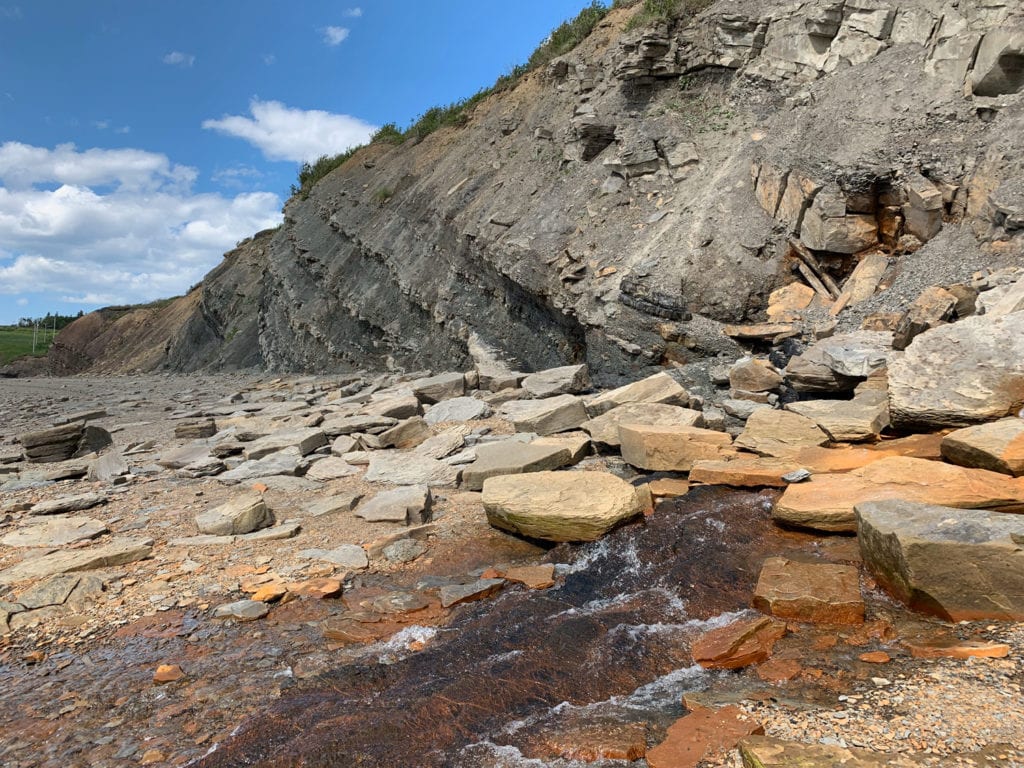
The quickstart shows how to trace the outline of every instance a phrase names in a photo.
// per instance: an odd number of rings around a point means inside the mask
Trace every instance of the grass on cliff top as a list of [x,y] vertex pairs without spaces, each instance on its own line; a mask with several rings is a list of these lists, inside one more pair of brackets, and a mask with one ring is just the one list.
[[[33,328],[25,328],[14,326],[0,326],[0,365],[5,365],[18,357],[29,356],[33,355]],[[45,354],[52,342],[52,334],[40,328],[36,341],[35,356],[41,356]]]
[[626,26],[627,31],[661,22],[672,22],[695,15],[709,7],[713,4],[714,0],[615,0],[614,7],[632,7],[642,2],[642,8],[629,21]]
[[[489,95],[511,89],[528,73],[546,66],[554,59],[571,51],[588,36],[610,10],[601,2],[594,0],[574,18],[565,21],[550,34],[531,55],[526,63],[514,67],[507,73],[499,77],[494,84],[469,97],[445,106],[435,106],[423,113],[404,131],[394,123],[385,124],[371,138],[371,143],[401,144],[410,139],[421,140],[442,127],[463,125],[467,123],[474,108]],[[360,145],[334,156],[323,155],[313,162],[306,162],[300,167],[297,184],[291,185],[291,194],[306,199],[314,185],[352,157],[364,145]]]

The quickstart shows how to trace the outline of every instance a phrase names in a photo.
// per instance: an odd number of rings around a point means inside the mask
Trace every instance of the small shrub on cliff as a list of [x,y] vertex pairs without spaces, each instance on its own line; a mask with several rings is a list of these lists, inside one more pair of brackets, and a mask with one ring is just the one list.
[[300,195],[302,199],[308,198],[309,192],[318,181],[350,159],[363,145],[358,145],[334,156],[322,155],[314,163],[304,162],[300,168],[298,178],[299,185],[291,185],[291,195]]
[[[647,26],[659,22],[672,22],[679,19],[695,15],[699,13],[712,5],[715,0],[643,0],[643,6],[639,12],[631,18],[626,27],[627,31],[643,26]],[[629,8],[637,3],[626,0],[620,4]],[[619,0],[615,3],[619,6]]]
[[393,121],[382,126],[375,132],[371,138],[371,143],[378,143],[401,144],[404,140],[403,133]]
[[591,4],[583,9],[575,18],[564,22],[552,32],[549,36],[531,55],[526,65],[526,70],[531,71],[547,65],[554,59],[571,51],[588,36],[610,10],[600,2],[594,0]]

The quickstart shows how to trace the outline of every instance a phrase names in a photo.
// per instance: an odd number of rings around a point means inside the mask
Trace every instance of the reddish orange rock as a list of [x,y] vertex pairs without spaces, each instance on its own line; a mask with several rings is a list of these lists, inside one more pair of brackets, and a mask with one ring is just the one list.
[[973,657],[988,658],[1003,658],[1009,655],[1010,649],[1007,644],[978,641],[964,641],[951,639],[938,639],[904,642],[914,658],[949,658],[964,659]]
[[480,578],[487,579],[500,578],[504,578],[504,571],[492,567],[487,569],[481,574]]
[[554,585],[554,565],[550,564],[516,567],[509,568],[503,575],[506,580],[523,584],[530,589],[545,589]]
[[756,667],[756,672],[759,678],[767,682],[776,683],[788,681],[793,679],[800,675],[803,669],[799,662],[794,659],[770,659]]
[[319,599],[325,599],[339,596],[342,592],[342,583],[339,579],[325,578],[318,578],[305,581],[286,585],[289,591],[301,596],[312,597]]
[[269,490],[268,486],[262,483],[256,483],[251,486],[253,490],[260,494],[264,493]]
[[154,684],[164,684],[178,681],[182,679],[186,676],[182,669],[179,665],[172,665],[162,664],[157,667],[153,677]]
[[252,594],[251,599],[257,601],[268,603],[277,601],[284,597],[288,591],[284,584],[277,583],[270,583],[262,586]]
[[801,563],[774,556],[764,561],[752,603],[755,608],[779,618],[803,622],[830,624],[861,624],[864,620],[865,606],[860,594],[858,572],[854,566],[825,564]]
[[678,720],[669,728],[666,740],[646,753],[649,768],[692,768],[698,765],[701,761],[734,748],[743,737],[764,734],[764,728],[736,706],[728,706],[718,710],[702,710],[694,712]]
[[566,732],[544,738],[542,748],[546,754],[542,754],[540,750],[527,750],[524,755],[538,759],[555,756],[568,760],[587,762],[594,762],[598,760],[615,760],[634,761],[644,757],[647,750],[647,726],[643,723],[601,723],[583,724],[569,728]]
[[765,661],[770,655],[776,642],[787,633],[785,623],[763,616],[754,618],[735,621],[724,627],[710,631],[700,636],[694,643],[692,649],[694,660],[704,668],[736,669]]
[[860,654],[858,658],[864,662],[878,664],[885,664],[891,662],[891,657],[885,651],[873,651]]

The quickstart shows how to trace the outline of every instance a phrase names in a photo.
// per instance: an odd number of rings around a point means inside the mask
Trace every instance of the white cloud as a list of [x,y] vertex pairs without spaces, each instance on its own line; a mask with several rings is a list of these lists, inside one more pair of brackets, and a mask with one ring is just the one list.
[[125,135],[131,133],[131,127],[126,125],[127,126],[123,126],[115,128],[114,131],[117,134]]
[[174,66],[187,67],[192,67],[196,59],[195,55],[173,50],[162,58],[163,63]]
[[332,26],[327,26],[323,31],[324,35],[323,39],[326,44],[330,46],[337,46],[349,37],[350,30],[344,27]]
[[271,66],[276,63],[276,55],[272,54],[265,54],[261,57],[263,61],[266,66]]
[[104,130],[108,128],[110,124],[108,120],[97,120],[92,123],[94,127],[98,130]]
[[265,175],[257,169],[250,166],[241,165],[233,167],[221,169],[212,174],[211,180],[224,187],[234,189],[243,189],[250,188]]
[[[280,198],[264,191],[227,197],[219,194],[196,194],[190,189],[195,170],[171,164],[166,157],[138,150],[87,150],[79,153],[67,144],[51,150],[8,142],[0,147],[0,238],[5,250],[0,259],[0,295],[46,294],[81,303],[134,303],[182,293],[220,261],[222,254],[239,240],[280,222]],[[25,171],[17,173],[19,186],[7,184],[15,157],[29,160]],[[112,186],[107,192],[93,187]]]
[[16,304],[19,306],[27,306],[29,302],[27,298],[23,297],[16,299]]
[[357,18],[362,17],[363,11],[361,7],[354,7],[343,10],[343,16],[351,18]]
[[377,127],[351,116],[331,113],[319,110],[303,110],[289,107],[279,102],[254,100],[249,104],[252,117],[232,116],[207,120],[202,123],[203,128],[214,130],[227,135],[243,139],[260,149],[267,159],[301,162],[315,159],[324,154],[336,154],[369,140]]

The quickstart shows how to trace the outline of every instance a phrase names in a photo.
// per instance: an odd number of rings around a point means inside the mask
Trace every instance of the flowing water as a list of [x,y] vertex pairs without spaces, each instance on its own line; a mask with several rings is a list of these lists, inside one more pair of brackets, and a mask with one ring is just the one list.
[[[547,557],[557,564],[558,586],[540,592],[511,588],[495,599],[463,607],[446,627],[436,629],[412,628],[387,642],[363,650],[347,663],[296,685],[266,712],[242,724],[233,738],[212,748],[197,764],[203,768],[235,766],[456,766],[463,768],[575,765],[571,743],[586,734],[641,730],[649,744],[661,740],[668,725],[685,713],[680,695],[707,687],[712,675],[693,665],[689,649],[693,638],[706,629],[724,624],[747,608],[762,560],[771,555],[817,556],[813,537],[778,530],[769,520],[774,494],[698,488],[682,499],[661,504],[651,518],[619,529],[595,544],[557,546]],[[604,760],[589,765],[624,765],[624,761]]]

